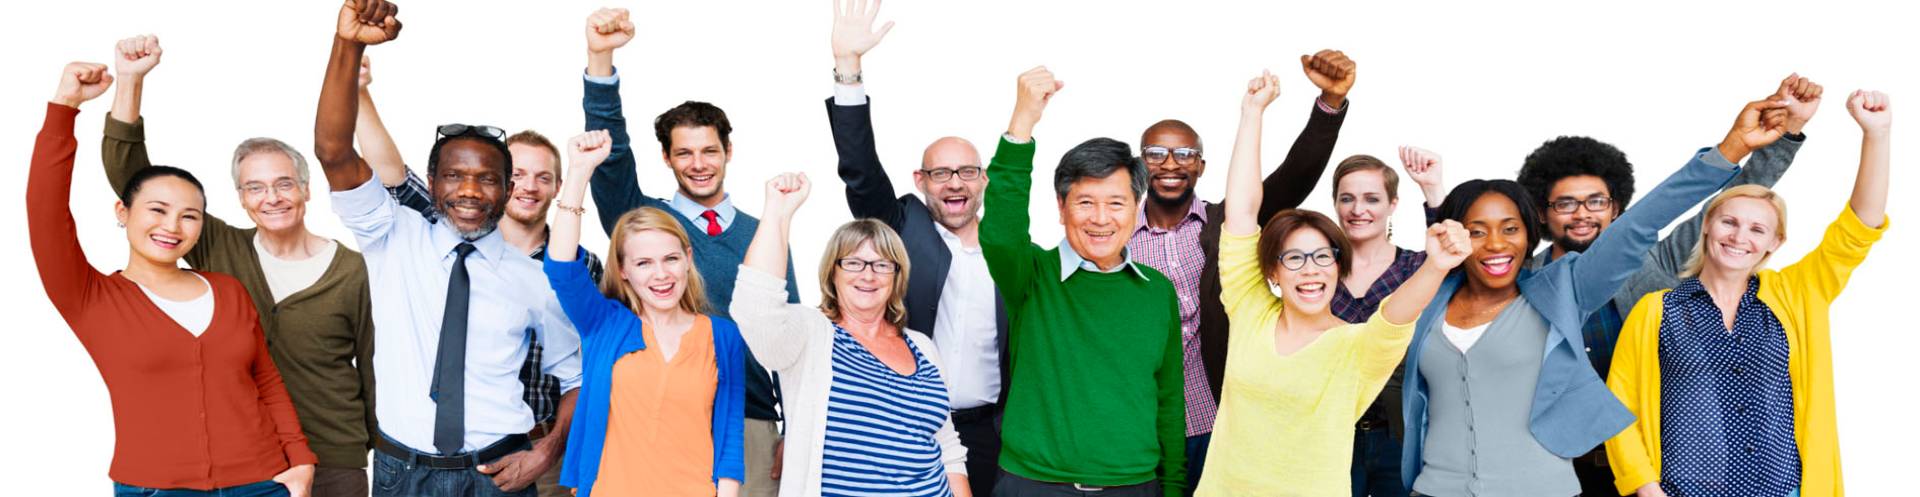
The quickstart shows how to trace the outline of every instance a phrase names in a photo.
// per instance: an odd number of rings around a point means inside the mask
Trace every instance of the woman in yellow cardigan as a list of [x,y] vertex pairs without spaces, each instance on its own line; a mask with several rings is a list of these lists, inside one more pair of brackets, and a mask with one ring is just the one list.
[[1891,110],[1887,96],[1878,92],[1856,91],[1846,103],[1864,133],[1861,161],[1848,207],[1830,226],[1816,250],[1779,272],[1760,268],[1785,239],[1785,204],[1773,191],[1752,184],[1731,188],[1708,203],[1701,239],[1678,287],[1646,296],[1626,319],[1607,384],[1637,416],[1637,423],[1605,443],[1619,493],[1640,496],[1838,496],[1843,494],[1835,415],[1828,307],[1885,229]]

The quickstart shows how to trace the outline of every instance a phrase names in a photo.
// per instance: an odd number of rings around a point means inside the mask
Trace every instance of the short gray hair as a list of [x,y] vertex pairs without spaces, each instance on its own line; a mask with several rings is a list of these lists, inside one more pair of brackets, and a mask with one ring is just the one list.
[[1144,194],[1148,183],[1148,173],[1143,161],[1131,154],[1133,149],[1123,142],[1108,138],[1094,138],[1075,146],[1064,154],[1055,172],[1054,184],[1057,199],[1064,201],[1072,184],[1084,178],[1104,179],[1121,170],[1129,171],[1130,187],[1136,201]]
[[236,148],[233,155],[231,167],[231,174],[236,187],[240,187],[241,165],[242,161],[257,153],[278,152],[284,154],[293,162],[297,180],[302,187],[308,185],[310,180],[310,170],[306,159],[299,151],[281,140],[265,137],[254,137],[241,142]]

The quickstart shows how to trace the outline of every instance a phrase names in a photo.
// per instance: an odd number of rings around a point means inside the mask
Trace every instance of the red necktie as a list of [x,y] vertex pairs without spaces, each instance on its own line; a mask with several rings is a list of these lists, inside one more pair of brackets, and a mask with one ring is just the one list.
[[710,236],[717,236],[721,235],[723,230],[717,220],[718,216],[714,210],[707,210],[700,215],[707,220],[706,233]]

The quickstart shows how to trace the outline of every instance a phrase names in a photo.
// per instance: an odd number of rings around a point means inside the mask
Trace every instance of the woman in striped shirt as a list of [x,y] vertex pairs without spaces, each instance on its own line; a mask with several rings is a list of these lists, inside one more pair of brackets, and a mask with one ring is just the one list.
[[906,332],[903,297],[908,261],[900,237],[883,224],[868,218],[847,223],[833,233],[820,265],[822,303],[816,308],[787,303],[784,280],[791,219],[810,191],[805,175],[788,173],[767,182],[765,212],[740,269],[733,296],[733,316],[754,356],[784,379],[787,442],[783,460],[782,497],[863,495],[952,496],[970,497],[965,466],[965,451],[952,427],[947,396],[933,342],[922,332]]

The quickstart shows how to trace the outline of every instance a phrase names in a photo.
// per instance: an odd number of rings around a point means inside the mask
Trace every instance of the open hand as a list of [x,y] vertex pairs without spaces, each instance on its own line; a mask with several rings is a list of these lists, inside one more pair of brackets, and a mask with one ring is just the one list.
[[530,485],[549,468],[553,461],[540,455],[534,450],[522,450],[504,456],[490,463],[477,466],[476,470],[483,474],[491,475],[493,484],[501,490],[508,492],[516,492]]
[[836,62],[836,70],[848,76],[858,73],[860,58],[878,44],[895,24],[891,21],[884,23],[877,31],[872,28],[882,1],[878,0],[841,0],[833,0],[835,8],[831,37],[832,52]]

